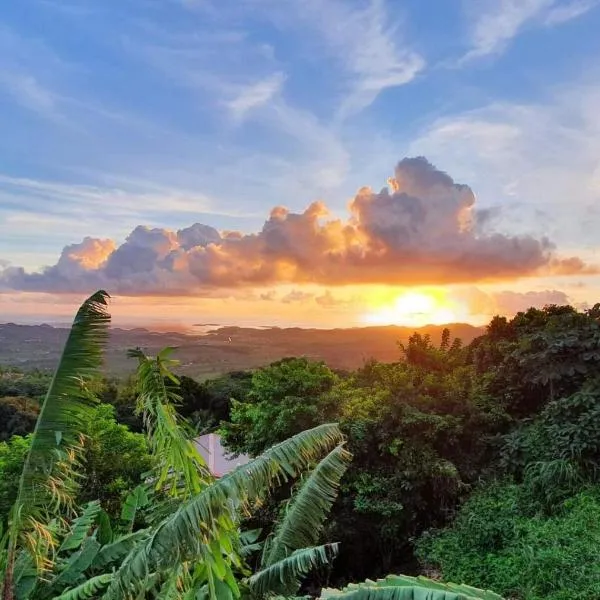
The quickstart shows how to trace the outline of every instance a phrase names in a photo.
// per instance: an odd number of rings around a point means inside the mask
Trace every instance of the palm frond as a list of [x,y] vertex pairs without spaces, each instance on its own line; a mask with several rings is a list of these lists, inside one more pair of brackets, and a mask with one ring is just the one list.
[[293,552],[302,548],[313,546],[317,541],[323,525],[336,498],[340,481],[348,466],[351,456],[341,444],[324,457],[307,477],[288,505],[284,518],[276,528],[273,537],[267,542],[263,556],[261,566],[266,568],[282,560]]
[[224,573],[220,580],[227,576],[227,565],[217,564],[224,560],[214,552],[207,554],[207,548],[216,542],[229,544],[223,550],[230,560],[235,560],[232,541],[223,539],[223,531],[230,531],[240,510],[247,509],[250,504],[265,495],[275,484],[296,476],[311,466],[324,454],[344,440],[337,424],[326,424],[301,433],[273,447],[249,463],[241,466],[209,486],[179,507],[176,512],[159,524],[146,542],[140,545],[126,558],[107,591],[106,598],[121,598],[137,587],[139,580],[155,570],[167,570],[175,565],[197,557],[211,558],[218,563],[212,566]]
[[76,315],[60,360],[41,408],[21,477],[16,503],[22,506],[22,517],[46,502],[47,492],[46,479],[51,467],[48,463],[54,460],[54,449],[67,449],[77,445],[87,419],[91,416],[95,400],[88,387],[102,363],[103,347],[107,340],[110,317],[107,311],[108,294],[100,290],[85,301]]
[[[96,374],[102,362],[103,347],[107,339],[110,317],[107,311],[108,293],[99,290],[83,303],[74,320],[59,363],[41,407],[20,479],[17,497],[9,518],[8,561],[8,575],[5,579],[3,595],[10,597],[12,584],[11,572],[16,553],[17,540],[20,535],[35,541],[44,538],[37,536],[44,522],[49,522],[51,513],[71,499],[76,462],[73,450],[80,442],[80,433],[91,416],[95,400],[89,385]],[[52,545],[46,544],[44,552]],[[38,532],[31,530],[38,526]],[[39,556],[41,562],[46,556]]]
[[373,581],[368,580],[358,584],[351,584],[342,590],[326,589],[322,591],[321,600],[329,599],[342,600],[467,600],[504,600],[500,595],[488,590],[484,590],[463,584],[443,583],[420,576],[416,577],[402,575],[400,576],[389,576],[384,579]]
[[300,586],[302,578],[315,568],[329,563],[337,554],[338,544],[327,544],[319,546],[303,548],[257,572],[247,579],[248,583],[252,591],[259,595],[263,595],[268,593],[289,596],[297,592]]
[[137,409],[142,415],[152,452],[160,461],[158,476],[155,484],[157,489],[168,489],[171,495],[187,497],[200,492],[211,479],[206,463],[190,440],[186,437],[184,425],[178,417],[175,407],[182,399],[175,391],[179,381],[169,368],[177,362],[167,358],[171,349],[167,347],[156,358],[148,357],[140,349],[128,351],[129,356],[137,358],[139,362],[137,374],[139,396]]
[[112,574],[103,574],[91,578],[79,585],[71,589],[64,592],[59,596],[55,597],[54,600],[85,600],[96,597],[110,582],[112,578]]

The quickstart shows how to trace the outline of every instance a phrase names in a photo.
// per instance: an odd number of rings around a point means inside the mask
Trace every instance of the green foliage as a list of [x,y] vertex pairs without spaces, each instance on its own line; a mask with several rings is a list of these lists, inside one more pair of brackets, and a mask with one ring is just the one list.
[[30,438],[18,436],[14,436],[7,442],[0,442],[0,524],[5,521],[16,498],[19,478],[24,464],[27,453],[30,447]]
[[14,435],[27,435],[33,431],[39,410],[39,405],[37,401],[23,396],[7,397],[0,398],[0,442],[9,440]]
[[331,562],[337,553],[337,544],[332,544],[299,549],[286,556],[275,563],[254,573],[248,579],[248,583],[253,593],[259,596],[278,594],[289,596],[297,592],[304,576],[318,568]]
[[519,427],[506,436],[501,458],[501,465],[523,483],[532,503],[547,510],[574,494],[586,483],[597,481],[600,469],[600,386],[596,378],[585,383],[581,390],[565,398],[550,401],[533,421]]
[[347,468],[351,456],[341,445],[336,447],[326,456],[319,463],[308,475],[285,509],[284,517],[274,530],[273,536],[269,539],[261,562],[263,567],[269,567],[299,549],[310,546],[316,543],[326,518],[337,495],[340,481]]
[[111,405],[100,404],[94,411],[93,416],[82,431],[86,436],[83,445],[83,461],[80,488],[77,495],[79,504],[96,499],[101,501],[103,507],[113,516],[118,515],[123,497],[143,480],[144,475],[153,468],[155,461],[151,456],[149,446],[145,436],[128,430],[126,426],[116,423],[114,409]]
[[[325,539],[341,542],[340,556],[335,564],[335,576],[340,579],[379,575],[404,566],[403,557],[410,556],[412,539],[428,527],[443,524],[459,500],[489,462],[491,438],[506,426],[506,417],[487,395],[472,366],[467,364],[467,351],[446,332],[438,348],[428,338],[415,335],[401,348],[404,360],[394,364],[368,363],[361,369],[343,378],[324,371],[322,365],[301,359],[281,361],[254,374],[252,387],[245,400],[233,404],[230,423],[222,424],[223,441],[232,451],[254,453],[267,444],[301,430],[309,423],[330,420],[339,421],[354,459],[342,485],[341,497],[334,507]],[[269,515],[260,525],[269,529]]]
[[282,515],[277,523],[271,536],[266,540],[260,561],[260,568],[247,580],[252,593],[259,595],[264,594],[268,591],[288,596],[297,593],[303,576],[317,567],[327,564],[337,554],[338,544],[330,544],[315,546],[321,534],[326,519],[337,494],[340,481],[347,468],[351,455],[339,444],[317,464],[308,475],[299,482],[300,487],[286,504]]
[[85,600],[97,597],[99,592],[100,592],[107,586],[111,579],[111,574],[102,574],[88,579],[79,585],[64,592],[61,595],[56,597],[55,600]]
[[533,600],[582,600],[597,597],[600,593],[600,565],[597,559],[600,542],[600,488],[585,489],[561,505],[552,516],[528,514],[527,495],[523,496],[520,486],[513,484],[496,484],[472,497],[462,508],[452,528],[423,539],[420,544],[420,554],[424,560],[440,568],[445,578],[467,581],[475,581],[480,585],[490,587],[507,596]]
[[124,528],[127,532],[132,532],[139,512],[148,506],[151,501],[148,491],[144,485],[139,485],[126,496],[122,506],[120,518]]
[[328,420],[320,409],[320,396],[332,387],[336,376],[326,365],[303,358],[286,358],[253,373],[251,387],[244,401],[233,401],[231,411],[231,423],[222,424],[220,431],[224,444],[234,452],[246,453],[254,457],[268,447],[296,433]]
[[594,309],[579,313],[571,306],[548,306],[541,310],[532,308],[525,312],[517,314],[510,322],[500,317],[494,319],[488,328],[488,334],[472,343],[470,355],[479,373],[489,375],[488,391],[514,416],[520,418],[534,415],[548,402],[556,398],[569,396],[579,390],[587,379],[597,375],[600,364],[600,322]]
[[241,567],[241,561],[230,545],[229,549],[221,545],[226,541],[223,536],[239,516],[240,511],[248,510],[281,480],[295,477],[314,464],[324,454],[343,440],[336,425],[323,425],[299,434],[271,448],[250,463],[213,482],[181,505],[171,514],[158,524],[152,535],[136,547],[123,562],[107,591],[107,599],[119,599],[126,595],[139,592],[150,573],[169,574],[177,566],[194,560],[200,569],[195,576],[209,588],[211,597],[215,597],[217,586],[223,583],[235,597],[240,593],[231,567]]
[[131,351],[129,355],[139,360],[137,376],[139,394],[137,404],[137,410],[142,416],[154,457],[158,458],[157,473],[155,485],[156,490],[166,489],[172,497],[187,497],[200,492],[210,478],[208,468],[191,441],[185,434],[185,425],[178,416],[175,407],[181,399],[178,393],[179,381],[169,369],[177,362],[169,358],[172,350],[168,348],[160,352],[156,358],[148,357],[139,350]]
[[6,368],[0,365],[0,397],[23,397],[41,401],[46,394],[50,385],[52,377],[51,373],[38,370],[31,370],[27,372],[11,367]]
[[[123,496],[141,482],[145,473],[151,470],[154,462],[150,454],[146,438],[142,435],[130,432],[124,425],[117,424],[114,417],[114,407],[101,404],[94,408],[91,417],[84,425],[82,431],[85,435],[80,452],[81,465],[78,471],[78,486],[74,492],[76,504],[82,504],[95,499],[100,500],[104,508],[114,517],[118,516]],[[15,436],[8,442],[0,443],[0,521],[6,517],[15,500],[20,476],[30,444],[30,438]]]
[[[108,600],[137,597],[198,597],[215,599],[240,597],[239,576],[245,570],[238,527],[241,517],[257,506],[274,486],[311,470],[271,546],[273,557],[250,586],[270,595],[277,588],[295,592],[301,578],[312,566],[325,563],[335,550],[329,546],[296,549],[295,545],[314,538],[334,497],[349,456],[342,448],[343,438],[336,425],[326,424],[301,433],[273,447],[248,464],[216,481],[211,477],[176,415],[174,404],[181,398],[177,393],[178,379],[173,375],[167,349],[151,359],[138,350],[130,353],[138,359],[137,383],[139,390],[137,407],[147,431],[149,447],[158,463],[151,484],[158,495],[167,493],[180,502],[162,501],[139,485],[125,500],[121,514],[121,526],[114,530],[98,499],[77,510],[71,493],[79,488],[84,432],[106,444],[127,435],[134,443],[138,438],[114,422],[113,407],[95,405],[93,373],[99,364],[101,345],[106,336],[105,294],[99,292],[84,303],[76,318],[32,436],[25,441],[25,457],[16,499],[10,514],[8,533],[0,545],[0,567],[3,581],[2,600],[24,599],[41,600],[54,597],[82,598],[100,595]],[[133,532],[138,511],[147,507],[151,513],[148,528]],[[89,447],[92,461],[97,460],[98,448]],[[59,501],[54,501],[47,488],[60,495]],[[66,455],[55,457],[56,446]],[[310,533],[304,528],[307,521],[313,529]]]
[[[12,563],[16,597],[40,600],[52,597],[238,598],[261,598],[299,593],[299,582],[310,572],[314,573],[301,590],[317,595],[323,581],[341,584],[407,569],[416,573],[414,550],[426,565],[441,569],[444,577],[493,588],[514,599],[530,600],[598,597],[600,574],[594,564],[600,533],[593,517],[599,507],[600,439],[600,306],[580,313],[571,307],[550,306],[521,313],[512,319],[494,317],[485,334],[465,348],[445,329],[439,342],[416,332],[401,348],[398,362],[386,365],[372,360],[353,373],[334,373],[325,364],[302,358],[287,358],[251,373],[234,373],[201,383],[174,375],[167,351],[152,359],[138,351],[139,371],[125,382],[100,379],[88,361],[82,380],[66,376],[74,364],[56,374],[71,384],[48,395],[60,415],[60,404],[78,415],[75,428],[53,428],[52,452],[35,472],[36,483],[49,482],[55,493],[43,498],[10,559],[0,543],[0,572]],[[475,588],[401,576],[323,592],[323,597],[429,599],[500,598]],[[34,381],[43,382],[43,375],[0,370],[0,388],[26,399],[0,399],[1,435],[29,432],[35,415]],[[219,429],[227,448],[259,458],[215,482],[191,443],[186,418],[200,431]],[[33,438],[14,437],[0,446],[0,516],[14,498],[20,472]],[[339,444],[344,436],[355,459],[346,472],[348,452]],[[239,532],[245,521],[265,533]],[[266,497],[276,487],[279,495]]]

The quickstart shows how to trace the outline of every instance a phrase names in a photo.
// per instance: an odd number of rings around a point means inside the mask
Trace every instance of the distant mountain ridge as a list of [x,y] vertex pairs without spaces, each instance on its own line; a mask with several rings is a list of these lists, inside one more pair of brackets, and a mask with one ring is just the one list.
[[[418,328],[391,325],[339,329],[267,328],[253,328],[233,326],[220,327],[200,335],[175,332],[158,332],[139,327],[132,329],[112,328],[107,353],[107,373],[121,375],[134,371],[134,363],[126,359],[127,348],[141,347],[151,354],[166,346],[177,347],[175,355],[180,361],[179,371],[191,376],[202,378],[237,370],[256,368],[287,356],[305,356],[324,361],[334,369],[355,369],[371,358],[386,362],[397,361],[400,355],[396,342],[406,342],[413,332],[430,335],[435,342],[439,341],[444,328],[449,328],[452,336],[461,338],[465,344],[484,333],[484,328],[462,323],[443,325],[431,325]],[[25,368],[51,369],[55,367],[69,329],[47,325],[21,325],[6,323],[0,325],[0,365],[10,365]]]

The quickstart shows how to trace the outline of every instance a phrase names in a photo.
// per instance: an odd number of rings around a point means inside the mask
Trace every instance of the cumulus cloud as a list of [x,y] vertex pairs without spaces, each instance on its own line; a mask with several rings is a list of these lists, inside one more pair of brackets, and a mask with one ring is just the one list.
[[403,159],[397,166],[388,186],[378,192],[363,187],[349,204],[350,217],[344,220],[329,218],[326,206],[321,202],[312,203],[303,213],[293,213],[281,206],[273,208],[259,233],[220,232],[206,225],[196,224],[178,231],[137,226],[119,247],[109,240],[87,238],[64,249],[57,263],[37,273],[29,273],[19,267],[5,267],[0,273],[0,287],[26,291],[83,292],[99,287],[124,295],[164,294],[171,295],[213,293],[215,289],[261,286],[285,283],[309,283],[335,285],[374,283],[405,285],[443,284],[510,279],[542,272],[583,273],[591,270],[579,259],[557,257],[551,241],[525,235],[513,236],[489,230],[489,213],[478,213],[474,192],[466,185],[455,183],[449,175],[438,170],[423,157]]

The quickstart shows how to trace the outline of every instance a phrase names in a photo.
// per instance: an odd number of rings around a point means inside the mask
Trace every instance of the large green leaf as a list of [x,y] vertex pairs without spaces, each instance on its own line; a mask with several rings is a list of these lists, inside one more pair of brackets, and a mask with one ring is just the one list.
[[303,548],[257,572],[248,578],[248,583],[253,592],[259,595],[272,594],[278,594],[288,596],[297,592],[300,586],[302,578],[312,570],[320,566],[327,564],[337,555],[338,544],[328,544],[320,546]]
[[339,445],[323,458],[307,477],[293,497],[288,506],[284,517],[275,530],[274,537],[269,540],[265,548],[261,566],[265,568],[275,564],[288,556],[297,550],[313,546],[317,541],[325,520],[337,495],[339,483],[348,466],[352,455],[344,449],[343,445]]
[[368,580],[359,584],[351,584],[342,590],[326,589],[322,591],[321,599],[350,600],[504,600],[501,596],[491,591],[478,589],[464,584],[444,583],[421,577],[402,576],[389,576],[382,580],[372,581]]
[[92,413],[96,401],[89,388],[89,384],[97,374],[102,362],[104,344],[107,340],[110,317],[107,311],[108,294],[100,290],[85,301],[79,309],[72,326],[59,363],[41,408],[21,477],[16,503],[20,508],[20,519],[35,513],[36,509],[47,507],[49,501],[48,476],[56,459],[55,449],[68,450],[78,444],[81,432]]
[[127,495],[122,507],[120,516],[126,531],[131,532],[134,526],[136,516],[139,510],[145,507],[151,502],[146,488],[144,485],[139,485]]

